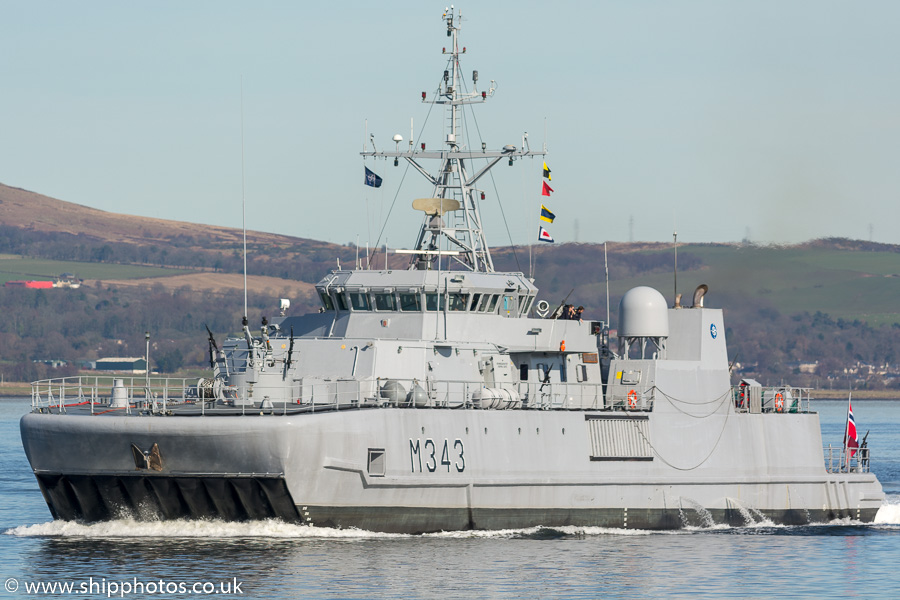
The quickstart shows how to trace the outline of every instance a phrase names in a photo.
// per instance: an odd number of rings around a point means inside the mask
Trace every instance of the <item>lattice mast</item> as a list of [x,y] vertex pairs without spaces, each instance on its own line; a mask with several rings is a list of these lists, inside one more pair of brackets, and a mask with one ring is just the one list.
[[[545,152],[507,145],[498,151],[488,151],[484,142],[479,150],[467,148],[460,134],[460,110],[464,105],[484,103],[495,92],[495,81],[486,91],[478,91],[478,72],[473,70],[471,91],[463,91],[463,76],[460,65],[460,55],[465,53],[465,48],[459,49],[459,34],[461,27],[461,13],[454,14],[452,8],[442,16],[446,24],[447,36],[452,38],[450,48],[444,48],[444,53],[450,56],[438,88],[431,98],[422,91],[422,102],[444,106],[446,115],[444,144],[447,148],[439,151],[425,151],[425,145],[415,148],[411,139],[408,151],[400,152],[398,137],[397,152],[381,151],[362,152],[363,156],[395,157],[404,158],[433,185],[433,201],[416,200],[414,207],[425,212],[410,261],[409,269],[449,269],[461,267],[476,272],[493,272],[494,268],[489,247],[485,239],[478,203],[481,191],[476,187],[478,181],[503,159],[508,159],[510,166],[515,158],[527,156],[543,156]],[[442,162],[437,175],[432,175],[418,162],[423,159],[435,159]],[[475,172],[470,174],[475,159],[485,159],[487,164]]]

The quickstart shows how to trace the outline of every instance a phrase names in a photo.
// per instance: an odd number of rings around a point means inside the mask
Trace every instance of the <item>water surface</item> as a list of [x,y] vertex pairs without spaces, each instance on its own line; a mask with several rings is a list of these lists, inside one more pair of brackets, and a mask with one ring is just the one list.
[[[334,530],[270,522],[237,523],[117,521],[90,525],[52,521],[21,447],[17,419],[30,408],[27,399],[1,399],[0,412],[0,582],[15,579],[20,589],[6,597],[35,597],[23,591],[26,583],[72,582],[76,589],[52,597],[196,598],[191,591],[124,593],[122,587],[139,583],[239,585],[239,593],[219,594],[215,597],[274,598],[497,598],[699,597],[710,598],[815,597],[896,597],[900,551],[900,401],[854,401],[854,412],[861,436],[868,430],[873,469],[884,486],[889,502],[879,513],[876,524],[865,525],[848,521],[801,527],[774,526],[764,522],[738,528],[721,526],[672,532],[653,532],[592,528],[533,529],[487,532],[459,532],[412,536]],[[847,402],[817,401],[812,407],[821,413],[824,443],[841,444]],[[78,585],[97,584],[81,594]],[[111,595],[110,583],[120,586]]]

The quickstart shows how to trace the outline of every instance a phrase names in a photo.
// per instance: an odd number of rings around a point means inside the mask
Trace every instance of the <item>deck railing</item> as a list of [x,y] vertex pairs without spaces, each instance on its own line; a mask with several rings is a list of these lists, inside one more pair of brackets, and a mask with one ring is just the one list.
[[[810,405],[812,388],[803,388],[787,386],[769,386],[753,388],[741,385],[732,387],[733,404],[737,412],[784,413],[805,413],[810,412]],[[755,402],[753,397],[758,395]],[[758,407],[754,406],[758,401]]]
[[75,376],[37,381],[32,384],[32,406],[35,411],[108,413],[129,414],[134,412],[155,414],[178,413],[257,413],[274,414],[303,411],[308,412],[358,407],[458,408],[467,407],[505,409],[626,409],[622,406],[605,406],[603,388],[599,383],[555,382],[551,383],[507,382],[486,385],[482,382],[423,379],[312,379],[288,380],[267,386],[257,383],[240,388],[224,386],[209,379],[156,377]]
[[137,376],[76,376],[71,377],[41,380],[32,383],[32,409],[53,408],[63,412],[75,407],[88,407],[93,412],[108,410],[114,399],[123,405],[112,410],[120,409],[127,413],[134,409],[142,410],[149,407],[159,411],[166,411],[169,404],[182,404],[189,400],[188,394],[198,380],[194,378],[145,377]]
[[843,446],[839,446],[827,445],[823,450],[826,470],[830,473],[869,473],[870,455],[868,447],[856,448],[847,448]]
[[[656,388],[652,387],[631,398],[608,396],[600,383],[560,382],[505,382],[487,385],[482,382],[426,379],[337,378],[333,379],[312,378],[278,381],[270,386],[256,382],[239,388],[222,384],[210,379],[103,375],[99,376],[78,376],[37,381],[32,384],[32,405],[34,410],[50,409],[63,413],[76,408],[96,413],[123,412],[162,413],[173,412],[255,413],[262,410],[268,414],[359,407],[459,408],[464,407],[494,408],[612,410],[649,412],[653,410]],[[758,413],[805,413],[810,411],[810,388],[767,387],[759,390]],[[732,388],[732,400],[736,412],[755,412],[746,389],[742,399],[740,386]]]
[[[61,414],[73,409],[94,413],[140,413],[163,414],[170,412],[188,413],[267,413],[309,412],[357,407],[459,408],[466,407],[505,409],[574,409],[636,411],[648,412],[653,410],[656,388],[652,387],[631,398],[610,397],[599,383],[561,382],[505,382],[487,385],[482,382],[422,379],[383,379],[379,378],[345,379],[306,378],[281,381],[267,386],[258,382],[239,388],[218,383],[210,379],[103,375],[99,376],[78,376],[37,381],[32,384],[32,406],[35,411],[50,409]],[[809,413],[810,388],[767,387],[760,391],[759,413]],[[733,387],[732,398],[736,412],[754,412],[746,390],[742,399],[740,387]]]

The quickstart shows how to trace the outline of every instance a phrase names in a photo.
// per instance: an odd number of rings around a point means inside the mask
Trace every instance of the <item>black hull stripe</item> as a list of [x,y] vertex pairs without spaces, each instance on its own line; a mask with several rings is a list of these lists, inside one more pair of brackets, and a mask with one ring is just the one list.
[[[745,526],[751,524],[739,509],[639,509],[605,508],[583,509],[436,509],[401,507],[319,507],[307,506],[303,508],[304,522],[318,526],[342,528],[356,527],[364,530],[411,534],[474,529],[495,530],[566,526],[653,530],[671,530],[689,527],[709,527],[713,525]],[[878,509],[824,510],[787,509],[754,511],[752,517],[758,523],[762,515],[776,525],[805,525],[813,523],[826,523],[835,519],[848,518],[867,523],[873,522]]]
[[[54,518],[90,522],[130,517],[140,520],[173,519],[220,519],[228,521],[242,521],[275,518],[288,522],[338,528],[356,527],[363,530],[412,534],[476,529],[489,530],[571,526],[658,530],[666,530],[722,524],[733,526],[748,525],[747,511],[732,509],[549,508],[535,509],[528,508],[490,509],[471,507],[440,509],[421,507],[350,507],[296,506],[282,477],[272,476],[220,477],[123,475],[65,475],[40,473],[37,477],[44,497]],[[792,509],[753,511],[752,519],[760,520],[760,515],[779,525],[802,525],[848,518],[864,522],[873,522],[878,508],[844,510]]]
[[129,517],[141,520],[170,519],[204,519],[215,518],[230,521],[240,521],[276,518],[289,522],[299,522],[300,518],[283,478],[267,476],[223,477],[120,475],[65,475],[40,473],[36,475],[43,495],[54,518],[90,522]]

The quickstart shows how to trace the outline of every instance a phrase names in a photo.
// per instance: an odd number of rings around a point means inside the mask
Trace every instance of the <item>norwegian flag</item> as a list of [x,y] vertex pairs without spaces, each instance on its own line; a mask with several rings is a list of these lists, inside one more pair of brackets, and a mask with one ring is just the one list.
[[847,425],[844,438],[844,445],[849,451],[849,456],[852,457],[856,454],[859,444],[856,425],[852,410],[852,404],[850,399],[848,397],[848,414]]

